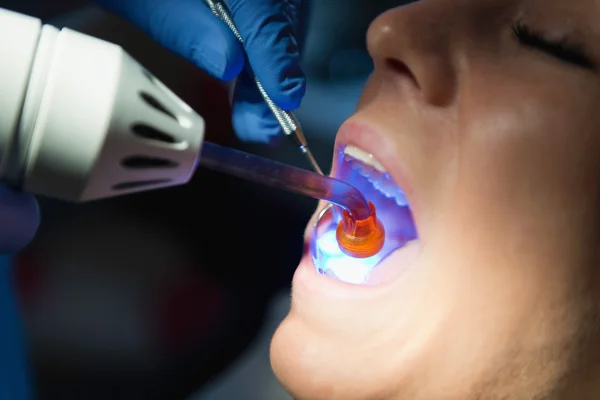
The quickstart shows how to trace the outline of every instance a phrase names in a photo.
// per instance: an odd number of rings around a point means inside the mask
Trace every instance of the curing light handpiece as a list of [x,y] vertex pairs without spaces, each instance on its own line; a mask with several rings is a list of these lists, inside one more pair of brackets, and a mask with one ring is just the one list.
[[120,46],[68,29],[60,29],[42,23],[37,19],[0,8],[0,53],[3,59],[0,65],[0,181],[29,193],[74,202],[86,201],[187,183],[193,174],[204,137],[204,120],[124,51]]

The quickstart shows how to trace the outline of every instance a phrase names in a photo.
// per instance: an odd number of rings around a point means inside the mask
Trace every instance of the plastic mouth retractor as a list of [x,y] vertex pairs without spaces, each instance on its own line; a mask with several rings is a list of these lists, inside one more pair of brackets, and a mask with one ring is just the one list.
[[[14,129],[0,126],[0,179],[30,193],[70,201],[85,201],[156,189],[187,183],[193,174],[204,137],[204,120],[118,46],[68,29],[59,30],[50,26],[41,26],[38,19],[21,16],[19,21],[14,22],[14,14],[0,9],[0,25],[11,19],[13,33],[27,30],[29,43],[21,43],[21,47],[29,50],[30,63],[20,63],[30,72],[21,93],[14,93],[22,98],[22,107]],[[30,34],[37,25],[37,35]],[[5,86],[0,76],[0,87]]]
[[376,255],[383,247],[385,243],[385,231],[382,223],[377,219],[376,210],[373,203],[369,202],[369,206],[371,212],[368,218],[360,220],[354,220],[347,211],[343,210],[343,217],[336,230],[336,238],[341,250],[346,254],[352,257],[359,258],[367,258]]
[[[342,213],[335,209],[335,205],[328,205],[319,214],[314,224],[310,245],[310,251],[315,268],[319,274],[331,277],[344,282],[355,284],[368,284],[370,277],[372,271],[385,256],[389,253],[389,249],[383,249],[373,256],[365,258],[358,258],[348,254],[341,247],[337,237],[337,230],[343,221],[343,217]],[[386,246],[395,244],[386,241]]]

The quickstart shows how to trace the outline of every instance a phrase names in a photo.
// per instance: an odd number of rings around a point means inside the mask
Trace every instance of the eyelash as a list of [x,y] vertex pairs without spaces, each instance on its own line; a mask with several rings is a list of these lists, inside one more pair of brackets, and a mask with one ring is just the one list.
[[588,69],[595,69],[594,64],[581,48],[565,41],[551,41],[544,38],[544,35],[532,29],[521,23],[513,26],[513,33],[522,45],[535,49],[543,51],[563,61]]

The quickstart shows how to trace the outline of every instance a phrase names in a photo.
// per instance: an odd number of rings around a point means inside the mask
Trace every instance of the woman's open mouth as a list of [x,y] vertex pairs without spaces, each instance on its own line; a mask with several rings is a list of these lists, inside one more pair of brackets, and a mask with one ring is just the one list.
[[[378,219],[383,223],[386,232],[384,248],[377,254],[367,258],[354,258],[344,254],[337,244],[335,230],[340,217],[334,208],[329,208],[323,211],[316,225],[311,241],[311,252],[314,265],[319,273],[348,283],[369,285],[378,283],[382,279],[377,267],[391,253],[417,240],[418,236],[410,205],[404,191],[394,181],[382,163],[372,154],[356,146],[345,144],[336,148],[333,176],[354,186],[371,202],[375,205]],[[399,273],[399,271],[387,271],[383,273],[389,278],[390,272]]]

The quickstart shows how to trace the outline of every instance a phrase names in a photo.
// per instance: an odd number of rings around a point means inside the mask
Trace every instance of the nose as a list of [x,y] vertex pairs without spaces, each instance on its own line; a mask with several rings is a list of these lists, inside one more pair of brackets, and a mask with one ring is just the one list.
[[[454,3],[450,1],[422,0],[416,3],[395,8],[382,14],[371,23],[367,36],[367,45],[375,67],[374,76],[385,74],[386,79],[392,79],[402,83],[409,82],[425,101],[436,106],[442,106],[451,102],[455,95],[457,77],[452,62],[451,45],[452,35],[448,9],[444,3]],[[445,8],[445,13],[440,8]]]

